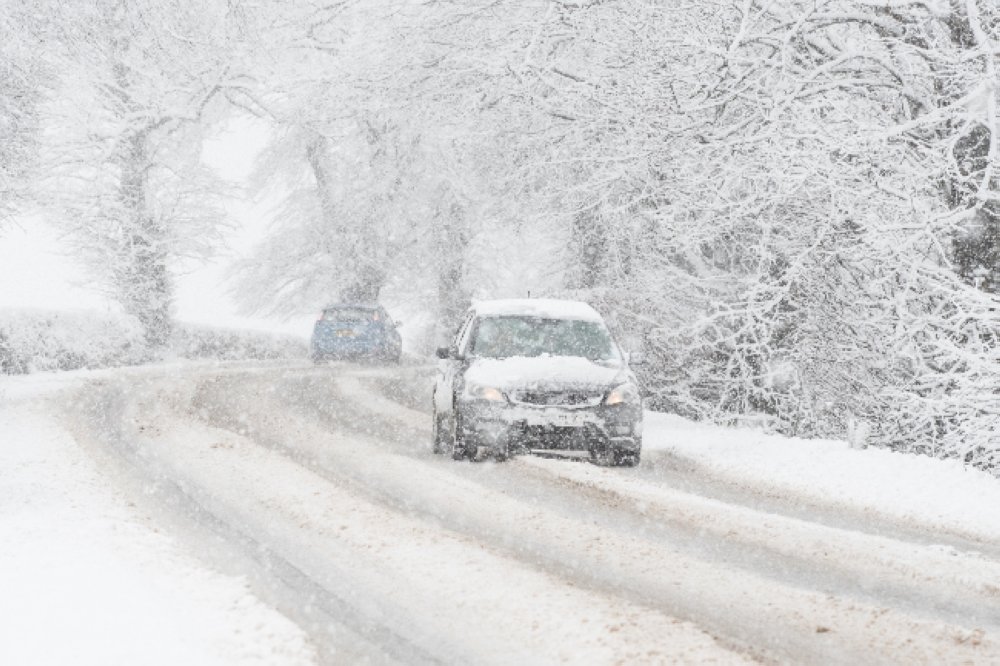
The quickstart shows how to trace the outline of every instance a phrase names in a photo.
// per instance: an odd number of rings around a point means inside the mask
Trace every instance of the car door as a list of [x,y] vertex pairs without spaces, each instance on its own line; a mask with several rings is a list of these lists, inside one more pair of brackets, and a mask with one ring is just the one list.
[[[434,391],[434,409],[437,414],[451,414],[454,408],[455,385],[462,368],[464,364],[452,356],[445,359],[440,359],[438,363],[438,373]],[[474,317],[474,313],[469,313],[459,328],[450,347],[451,351],[461,350],[471,328]]]

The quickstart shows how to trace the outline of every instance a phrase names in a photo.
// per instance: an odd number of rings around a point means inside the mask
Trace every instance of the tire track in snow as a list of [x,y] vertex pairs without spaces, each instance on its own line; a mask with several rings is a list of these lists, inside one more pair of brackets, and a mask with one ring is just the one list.
[[[152,508],[160,523],[169,523],[181,540],[187,543],[212,566],[228,569],[246,577],[259,597],[271,603],[306,631],[319,650],[323,663],[437,663],[434,659],[392,632],[387,626],[369,625],[356,621],[355,606],[343,589],[320,585],[298,566],[234,521],[226,519],[213,511],[211,494],[164,470],[142,445],[142,434],[126,427],[133,420],[128,414],[132,392],[117,382],[91,382],[63,415],[77,438],[106,469],[114,467],[120,483],[129,488],[138,501]],[[148,383],[158,381],[144,377],[141,381]],[[139,378],[133,377],[129,383],[134,386]],[[197,545],[209,544],[208,552]]]

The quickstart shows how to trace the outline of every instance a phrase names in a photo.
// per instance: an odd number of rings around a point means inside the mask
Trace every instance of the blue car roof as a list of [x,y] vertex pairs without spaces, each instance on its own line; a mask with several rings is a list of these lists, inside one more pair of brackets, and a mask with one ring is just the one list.
[[381,305],[370,303],[337,303],[328,305],[322,309],[326,310],[345,308],[374,309],[378,309]]

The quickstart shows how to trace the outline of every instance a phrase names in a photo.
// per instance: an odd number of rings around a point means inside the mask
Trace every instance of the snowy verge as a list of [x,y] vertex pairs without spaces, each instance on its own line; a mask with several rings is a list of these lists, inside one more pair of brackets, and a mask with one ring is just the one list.
[[300,628],[255,598],[244,581],[209,571],[147,522],[137,509],[111,489],[69,434],[40,412],[22,407],[0,409],[0,469],[4,469],[0,495],[0,622],[6,639],[0,641],[0,664],[272,664],[306,664],[315,662],[314,652]]
[[0,374],[25,374],[43,371],[120,366],[140,363],[146,355],[141,328],[134,319],[126,316],[87,311],[53,311],[22,309],[18,310],[0,310]]
[[0,310],[0,374],[16,375],[48,371],[105,368],[140,364],[158,356],[192,359],[245,360],[300,359],[307,356],[307,340],[302,337],[258,331],[235,330],[183,323],[175,324],[167,351],[155,352],[147,348],[141,328],[133,317],[88,311]]
[[256,331],[227,329],[183,323],[176,326],[171,342],[172,352],[185,359],[247,360],[306,359],[308,351],[307,339],[290,335]]
[[924,527],[964,533],[970,537],[1000,541],[1000,481],[986,473],[957,462],[873,448],[853,449],[844,441],[800,439],[768,434],[755,430],[728,428],[690,421],[675,415],[646,412],[643,447],[647,450],[664,450],[699,467],[728,482],[762,492],[797,496],[885,515]]
[[41,372],[25,375],[0,375],[0,408],[6,403],[14,404],[31,400],[53,397],[61,392],[79,389],[89,382],[109,381],[127,376],[135,379],[159,376],[180,376],[205,372],[223,372],[230,369],[245,373],[270,372],[289,363],[284,360],[255,361],[196,360],[179,359],[167,362],[152,363],[124,368],[83,369],[64,371]]

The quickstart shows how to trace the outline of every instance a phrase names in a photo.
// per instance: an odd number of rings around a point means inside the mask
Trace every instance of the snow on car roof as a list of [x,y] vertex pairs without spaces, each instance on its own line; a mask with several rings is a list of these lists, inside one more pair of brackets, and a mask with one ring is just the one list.
[[517,315],[559,319],[567,319],[604,322],[602,316],[588,304],[581,301],[554,299],[499,299],[478,301],[474,303],[473,308],[480,316],[506,316]]

